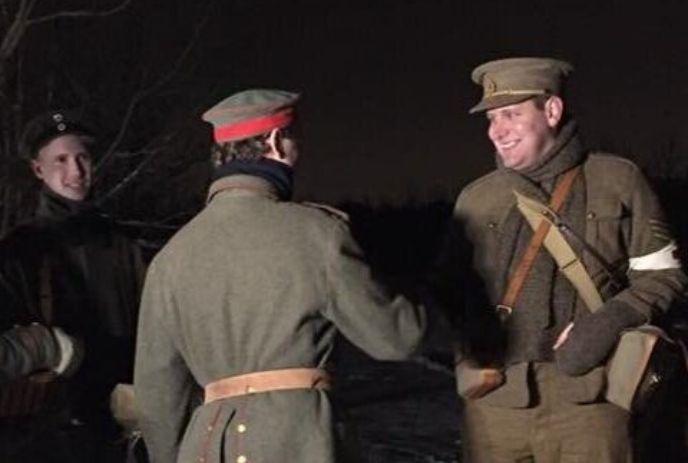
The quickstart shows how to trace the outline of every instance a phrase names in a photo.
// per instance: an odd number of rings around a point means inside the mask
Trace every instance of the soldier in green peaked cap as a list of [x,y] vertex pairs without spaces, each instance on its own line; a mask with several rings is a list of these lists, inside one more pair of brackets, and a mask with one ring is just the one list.
[[[212,150],[215,169],[206,208],[172,239],[151,264],[144,291],[139,329],[135,383],[138,402],[141,407],[143,433],[153,462],[259,462],[282,463],[306,462],[333,463],[343,460],[341,436],[335,432],[333,405],[328,394],[332,379],[327,369],[335,335],[338,331],[373,357],[386,360],[405,359],[417,352],[430,322],[428,311],[376,283],[357,243],[352,239],[345,214],[327,206],[291,202],[292,173],[299,155],[299,133],[294,130],[297,94],[276,90],[250,90],[228,97],[204,114],[203,119],[213,124],[215,142]],[[204,403],[190,412],[195,388],[204,390]]]
[[[622,331],[658,318],[682,297],[688,282],[674,253],[677,248],[656,196],[640,170],[627,159],[587,149],[577,135],[576,121],[566,109],[565,86],[573,67],[566,62],[547,58],[511,58],[483,63],[474,70],[471,78],[484,89],[481,101],[470,110],[486,114],[487,135],[495,150],[496,170],[464,187],[455,204],[454,223],[468,242],[450,239],[443,256],[454,256],[442,264],[446,274],[453,275],[462,304],[460,317],[468,331],[479,333],[482,338],[466,341],[457,355],[457,384],[465,402],[462,411],[462,433],[465,460],[473,463],[518,461],[559,462],[576,460],[612,463],[630,462],[629,412],[605,400],[605,363]],[[582,263],[594,280],[605,304],[593,312],[554,261],[549,247],[533,245],[534,230],[517,207],[515,192],[546,205],[559,203],[558,219],[576,243],[586,242],[596,252],[582,254]],[[473,260],[467,262],[461,250],[472,249]],[[625,277],[621,281],[608,272],[611,267]],[[498,331],[491,337],[481,323]],[[476,289],[483,286],[486,294],[479,296]],[[486,346],[485,339],[497,340]]]

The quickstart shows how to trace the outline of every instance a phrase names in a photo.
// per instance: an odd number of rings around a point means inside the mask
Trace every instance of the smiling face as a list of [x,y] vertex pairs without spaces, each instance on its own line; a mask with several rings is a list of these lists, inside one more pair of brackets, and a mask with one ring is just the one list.
[[488,135],[493,144],[505,167],[517,170],[525,170],[536,164],[554,144],[556,137],[556,130],[563,112],[563,102],[558,96],[551,96],[542,104],[537,104],[536,100],[532,99],[519,103],[488,110],[486,114],[489,122]]
[[92,164],[91,155],[82,137],[74,134],[67,134],[54,139],[40,149],[36,157],[31,163],[34,174],[51,190],[61,196],[74,201],[81,201],[85,199],[89,192],[91,185]]

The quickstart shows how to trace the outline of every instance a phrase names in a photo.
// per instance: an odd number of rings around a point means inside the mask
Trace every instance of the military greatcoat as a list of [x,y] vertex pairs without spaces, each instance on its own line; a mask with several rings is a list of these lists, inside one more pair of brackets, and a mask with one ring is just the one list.
[[223,399],[195,407],[198,389],[221,378],[253,372],[297,367],[322,368],[327,364],[337,330],[373,357],[388,360],[405,359],[417,350],[427,323],[426,312],[399,296],[393,296],[372,280],[370,271],[343,218],[315,207],[277,200],[270,183],[256,177],[235,174],[214,182],[208,206],[173,238],[152,262],[145,285],[141,308],[135,374],[135,386],[144,435],[153,463],[186,462],[324,463],[338,461],[337,437],[333,427],[333,409],[328,392],[316,389],[265,392]]

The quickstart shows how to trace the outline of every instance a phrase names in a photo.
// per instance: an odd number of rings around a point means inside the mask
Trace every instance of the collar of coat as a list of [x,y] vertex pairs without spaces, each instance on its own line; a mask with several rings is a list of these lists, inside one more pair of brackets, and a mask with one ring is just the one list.
[[75,201],[64,197],[56,193],[46,186],[43,186],[39,194],[38,202],[38,206],[36,210],[36,216],[42,219],[55,220],[63,220],[68,218],[91,213],[96,211],[94,205],[89,201]]
[[210,185],[206,201],[207,205],[218,193],[225,192],[232,192],[237,195],[247,195],[262,196],[273,199],[278,199],[277,190],[270,182],[262,178],[254,176],[238,174],[219,178]]

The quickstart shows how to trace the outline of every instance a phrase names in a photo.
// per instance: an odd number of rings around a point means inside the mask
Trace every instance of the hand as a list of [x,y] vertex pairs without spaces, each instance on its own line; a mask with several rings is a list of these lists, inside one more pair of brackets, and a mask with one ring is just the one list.
[[455,367],[457,390],[460,396],[466,399],[477,399],[483,396],[502,385],[504,382],[504,375],[499,369],[491,368],[484,368],[473,365],[470,361],[461,361]]
[[574,322],[570,322],[564,329],[560,334],[557,339],[553,347],[553,350],[557,350],[568,338],[569,335],[571,331],[574,326]]
[[593,313],[584,314],[576,318],[574,331],[564,330],[555,344],[555,359],[559,370],[570,376],[580,376],[603,364],[612,351],[618,340],[621,332],[628,327],[639,325],[647,320],[645,315],[624,303],[611,299],[601,308]]

